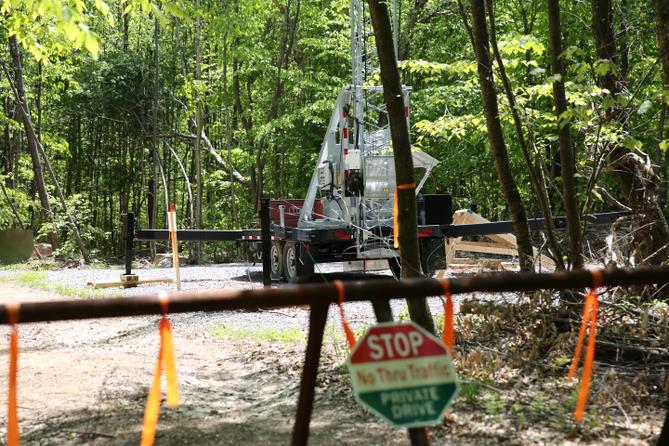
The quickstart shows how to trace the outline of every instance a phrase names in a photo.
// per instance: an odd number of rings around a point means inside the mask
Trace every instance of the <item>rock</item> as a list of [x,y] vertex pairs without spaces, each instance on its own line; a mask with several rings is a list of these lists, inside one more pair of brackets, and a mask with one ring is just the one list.
[[53,248],[51,244],[45,243],[36,243],[32,254],[30,259],[37,259],[42,260],[53,255]]
[[[157,254],[154,262],[154,266],[159,267],[172,267],[172,253],[164,253],[162,254]],[[187,263],[187,257],[179,255],[179,265],[184,267]]]

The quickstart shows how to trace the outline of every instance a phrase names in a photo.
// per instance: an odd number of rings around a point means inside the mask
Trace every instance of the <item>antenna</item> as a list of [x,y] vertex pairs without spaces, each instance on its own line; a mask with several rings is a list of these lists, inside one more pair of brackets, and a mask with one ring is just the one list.
[[[385,105],[382,99],[382,89],[380,85],[370,85],[372,79],[379,71],[378,59],[372,23],[366,0],[351,0],[350,7],[351,47],[351,87],[353,104],[351,114],[358,122],[360,135],[359,144],[362,153],[376,153],[385,146],[385,142],[381,142],[378,137],[379,131],[387,127],[387,114],[385,118],[379,116],[386,114]],[[399,25],[398,0],[390,0],[390,5],[392,18],[395,55],[398,56],[398,37]],[[376,132],[376,136],[371,135]]]

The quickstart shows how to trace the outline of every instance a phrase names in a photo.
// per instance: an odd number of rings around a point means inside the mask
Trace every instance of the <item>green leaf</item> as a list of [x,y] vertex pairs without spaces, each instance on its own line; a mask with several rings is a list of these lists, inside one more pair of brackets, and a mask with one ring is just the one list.
[[183,18],[185,17],[185,13],[184,11],[178,3],[174,2],[168,2],[164,3],[163,8],[167,13],[177,18]]
[[102,0],[96,0],[95,3],[96,8],[103,14],[105,15],[105,16],[109,14],[109,6]]
[[607,59],[601,59],[594,63],[594,69],[596,74],[600,76],[605,76],[614,69],[614,65],[611,60]]
[[629,103],[631,98],[630,94],[624,92],[619,94],[616,97],[616,102],[622,106],[622,107],[626,107]]
[[606,95],[602,103],[602,107],[606,110],[614,106],[616,103],[615,99],[608,95]]
[[561,129],[570,124],[573,117],[573,111],[571,110],[566,110],[558,116],[558,124],[560,129]]
[[659,143],[659,148],[661,152],[666,153],[669,149],[669,139],[665,139]]
[[643,144],[642,142],[630,136],[626,136],[623,140],[623,145],[630,150],[637,150],[642,148]]

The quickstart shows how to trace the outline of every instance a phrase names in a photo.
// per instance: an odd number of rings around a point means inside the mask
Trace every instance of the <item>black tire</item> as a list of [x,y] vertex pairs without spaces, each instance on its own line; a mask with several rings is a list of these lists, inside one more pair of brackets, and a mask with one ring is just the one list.
[[283,243],[281,242],[273,241],[270,248],[270,263],[271,279],[278,281],[282,279],[284,271],[284,266]]
[[283,275],[287,283],[301,283],[306,282],[312,278],[314,270],[314,263],[310,256],[306,253],[306,255],[301,255],[304,248],[301,244],[289,240],[285,245],[283,251]]

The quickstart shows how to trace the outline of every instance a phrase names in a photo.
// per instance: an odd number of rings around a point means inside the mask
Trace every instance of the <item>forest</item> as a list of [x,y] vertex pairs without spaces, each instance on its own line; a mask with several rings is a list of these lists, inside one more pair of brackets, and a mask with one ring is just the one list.
[[[0,325],[9,327],[8,366],[0,362],[0,389],[7,388],[6,437],[8,446],[96,444],[296,445],[511,444],[669,444],[669,302],[669,0],[1,0],[0,14],[0,264]],[[2,255],[18,233],[29,233],[32,261],[4,262]],[[167,388],[162,406],[162,375]]]
[[[257,224],[258,197],[304,197],[337,91],[350,82],[349,1],[265,1],[242,0],[151,3],[147,0],[53,0],[9,1],[3,2],[2,32],[5,43],[1,86],[3,95],[0,228],[32,228],[41,240],[50,242],[65,257],[112,258],[122,255],[121,214],[135,211],[141,227],[166,228],[167,203],[175,203],[181,228],[245,228]],[[623,224],[634,241],[625,264],[666,262],[669,233],[666,222],[669,150],[669,3],[664,0],[521,1],[407,0],[399,2],[397,27],[401,81],[411,87],[410,133],[413,151],[424,151],[440,161],[424,190],[431,193],[453,193],[456,209],[475,205],[489,220],[568,215],[570,238],[550,227],[540,236],[560,266],[581,266],[586,225],[578,216],[602,210],[631,210],[633,217]],[[507,176],[501,176],[495,168],[499,151],[506,152]],[[507,195],[510,180],[515,196]]]

